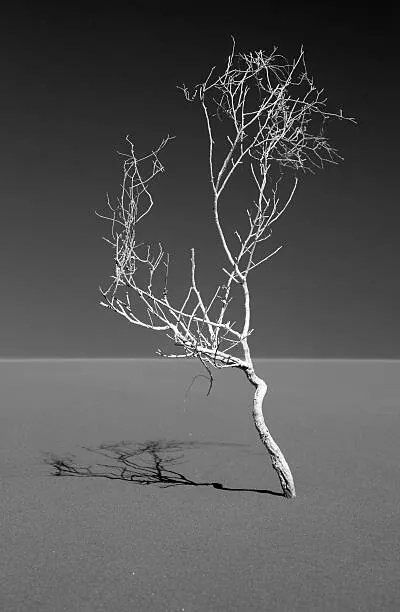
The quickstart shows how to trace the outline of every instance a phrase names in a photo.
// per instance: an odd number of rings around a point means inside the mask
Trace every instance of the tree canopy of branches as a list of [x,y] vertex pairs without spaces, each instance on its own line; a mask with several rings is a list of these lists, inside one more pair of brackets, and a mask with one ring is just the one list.
[[[181,87],[187,101],[199,104],[204,115],[208,144],[208,161],[212,195],[210,203],[221,246],[220,272],[222,281],[216,286],[211,299],[205,300],[196,280],[196,252],[192,247],[190,256],[191,272],[184,301],[177,303],[169,293],[168,282],[170,256],[161,243],[155,248],[140,238],[140,222],[151,213],[154,204],[151,188],[152,180],[165,169],[159,157],[171,138],[167,137],[148,154],[139,155],[132,140],[128,137],[129,152],[124,155],[122,190],[115,204],[108,201],[109,213],[100,216],[111,224],[111,233],[105,240],[113,247],[115,270],[108,287],[101,290],[103,298],[101,304],[124,317],[133,324],[165,333],[175,346],[174,352],[157,351],[159,355],[172,358],[199,358],[207,370],[212,384],[211,368],[240,368],[256,389],[253,407],[254,421],[259,434],[271,457],[273,466],[278,474],[284,494],[288,497],[295,497],[293,478],[280,450],[270,435],[264,421],[261,406],[267,388],[265,383],[255,372],[249,345],[249,337],[253,332],[251,325],[251,297],[248,284],[249,275],[274,256],[282,248],[268,249],[273,225],[286,210],[293,198],[300,178],[306,171],[313,172],[327,163],[337,163],[341,158],[326,136],[325,129],[331,119],[353,119],[344,117],[342,111],[328,112],[323,90],[317,88],[307,70],[303,48],[293,61],[289,61],[274,48],[269,54],[264,51],[237,53],[234,44],[225,67],[220,73],[213,67],[204,81],[193,88]],[[246,213],[246,227],[236,227],[232,236],[227,234],[220,205],[230,183],[244,167],[248,169],[249,187],[256,195]],[[239,288],[242,296],[242,320],[233,323],[229,317],[229,306],[233,298],[233,287]],[[282,180],[285,176],[291,183],[289,190],[281,192]]]

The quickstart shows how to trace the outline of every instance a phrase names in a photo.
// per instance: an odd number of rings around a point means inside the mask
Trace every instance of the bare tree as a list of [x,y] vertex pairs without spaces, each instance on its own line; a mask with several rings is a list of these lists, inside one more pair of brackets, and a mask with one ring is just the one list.
[[[138,232],[140,223],[150,212],[154,204],[150,186],[156,175],[164,170],[159,155],[169,140],[169,136],[147,155],[138,155],[131,139],[126,137],[131,151],[125,155],[121,195],[113,205],[108,199],[109,213],[100,216],[111,223],[111,235],[104,239],[114,248],[115,270],[108,288],[101,291],[104,299],[101,304],[126,318],[130,323],[165,333],[178,349],[173,353],[157,352],[160,356],[172,358],[198,358],[207,370],[211,388],[213,379],[210,367],[241,369],[255,390],[252,413],[256,429],[271,458],[285,497],[292,498],[296,496],[293,478],[287,461],[266,425],[261,409],[268,385],[255,371],[248,340],[253,331],[251,327],[251,299],[248,283],[249,275],[281,249],[267,249],[273,226],[292,201],[300,175],[341,159],[324,134],[326,123],[333,118],[345,119],[342,112],[332,113],[327,111],[323,90],[318,90],[307,71],[303,49],[293,61],[289,62],[274,49],[269,55],[263,51],[236,54],[234,43],[225,68],[218,76],[214,67],[203,82],[190,91],[185,86],[181,87],[187,101],[197,101],[203,109],[209,144],[209,172],[211,184],[213,214],[222,249],[220,268],[222,279],[210,299],[206,301],[196,282],[196,252],[191,248],[191,273],[185,299],[179,303],[173,302],[168,292],[169,255],[161,243],[156,247],[141,241]],[[232,183],[233,177],[240,174],[249,181],[249,188],[255,195],[251,206],[246,210],[245,225],[229,233],[221,216],[220,204]],[[240,323],[232,322],[229,317],[232,300],[240,291],[242,312]]]

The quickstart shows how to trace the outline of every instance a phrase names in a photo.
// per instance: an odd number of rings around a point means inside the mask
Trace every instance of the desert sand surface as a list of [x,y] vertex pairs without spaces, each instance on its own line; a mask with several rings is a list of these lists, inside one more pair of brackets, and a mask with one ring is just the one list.
[[0,609],[5,612],[261,611],[375,611],[400,610],[400,361],[256,361],[256,369],[270,384],[264,408],[267,423],[293,469],[298,497],[292,502],[281,497],[278,480],[260,443],[250,415],[252,389],[240,371],[217,371],[212,392],[207,398],[207,380],[197,377],[185,399],[185,393],[195,374],[204,374],[201,364],[191,361],[124,360],[2,361],[0,365],[0,454],[1,508]]

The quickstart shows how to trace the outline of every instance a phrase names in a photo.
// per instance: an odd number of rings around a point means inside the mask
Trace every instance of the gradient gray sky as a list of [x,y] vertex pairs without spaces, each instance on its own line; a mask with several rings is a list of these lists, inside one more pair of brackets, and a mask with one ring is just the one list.
[[232,46],[230,36],[234,34],[239,51],[270,49],[275,45],[290,58],[304,45],[308,67],[318,87],[324,87],[332,109],[342,108],[345,114],[357,117],[358,125],[332,123],[329,136],[346,161],[301,180],[295,200],[275,228],[276,247],[283,242],[285,248],[255,273],[251,286],[253,293],[253,353],[259,357],[400,358],[399,216],[397,182],[399,124],[394,110],[398,102],[397,57],[394,15],[385,3],[357,8],[350,3],[316,2],[279,3],[266,1],[199,3],[197,9],[178,2],[135,2],[83,8],[35,6],[10,9],[1,17],[1,66],[2,136],[0,145],[2,222],[0,227],[2,295],[0,357],[151,357],[158,346],[169,346],[162,336],[129,325],[125,320],[99,306],[98,284],[105,284],[113,270],[112,253],[101,239],[106,227],[93,213],[105,206],[106,193],[118,195],[121,161],[115,151],[124,151],[124,136],[129,133],[143,152],[149,150],[168,133],[176,136],[162,155],[167,172],[158,178],[155,190],[159,207],[155,212],[150,240],[162,238],[170,251],[177,284],[188,274],[189,247],[203,249],[199,260],[201,278],[208,291],[208,269],[214,262],[209,185],[207,174],[207,139],[200,107],[186,103],[175,85],[201,82],[212,65],[223,63]]

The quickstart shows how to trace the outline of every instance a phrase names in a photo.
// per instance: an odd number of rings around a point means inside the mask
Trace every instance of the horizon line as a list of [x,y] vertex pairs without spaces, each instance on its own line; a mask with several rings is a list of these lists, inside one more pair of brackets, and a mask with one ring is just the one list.
[[[192,361],[196,359],[195,357],[167,358],[169,357],[0,357],[0,362],[56,361],[165,361]],[[396,361],[400,361],[400,357],[396,358],[364,357],[282,357],[254,357],[253,360],[282,361],[376,361],[384,361],[389,362]]]

